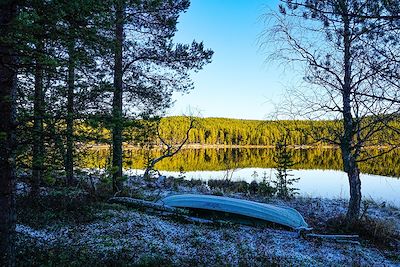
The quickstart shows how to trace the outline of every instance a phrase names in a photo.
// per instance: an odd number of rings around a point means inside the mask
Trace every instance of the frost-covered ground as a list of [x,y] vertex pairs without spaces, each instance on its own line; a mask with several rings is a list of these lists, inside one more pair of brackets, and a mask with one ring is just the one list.
[[[83,251],[92,256],[98,264],[111,264],[116,261],[123,264],[190,266],[263,266],[271,264],[286,266],[336,266],[340,265],[373,266],[400,266],[399,260],[388,256],[388,252],[362,240],[360,244],[337,243],[330,240],[316,240],[306,239],[289,230],[228,224],[195,224],[182,221],[177,218],[160,214],[130,209],[117,205],[105,205],[95,212],[95,219],[87,223],[69,224],[51,224],[39,229],[34,229],[26,225],[17,225],[18,239],[20,246],[30,246],[42,251],[52,251],[57,248],[74,251],[79,254]],[[305,217],[309,224],[317,229],[322,229],[326,219],[345,212],[346,204],[345,200],[333,200],[309,198],[297,198],[290,201],[273,199],[268,201],[274,203],[287,205],[295,208]],[[389,220],[400,231],[400,213],[398,209],[390,207],[381,207],[377,204],[369,203],[368,215]],[[140,192],[148,197],[180,192],[198,192],[205,189],[182,187],[172,189],[151,189]],[[234,194],[234,197],[244,197],[261,201],[259,197]],[[397,253],[392,251],[391,255]]]

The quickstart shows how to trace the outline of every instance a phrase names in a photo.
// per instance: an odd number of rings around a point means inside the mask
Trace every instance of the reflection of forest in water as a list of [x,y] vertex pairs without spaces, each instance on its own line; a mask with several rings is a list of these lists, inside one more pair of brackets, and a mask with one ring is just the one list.
[[[172,158],[167,158],[157,164],[155,169],[169,171],[214,171],[241,168],[272,168],[275,166],[274,159],[274,149],[270,148],[212,148],[206,149],[203,148],[199,149],[183,149]],[[342,166],[339,149],[325,148],[314,148],[310,149],[292,149],[293,159],[296,164],[292,169],[323,169],[342,170]],[[371,174],[389,176],[400,177],[400,150],[394,150],[375,159],[360,163],[361,172]],[[80,161],[80,167],[89,168],[105,168],[109,159],[109,149],[92,149],[82,154]],[[148,151],[136,149],[124,150],[124,169],[144,169]],[[370,149],[365,152],[369,156],[377,155],[382,152],[378,149]],[[160,155],[160,150],[154,150],[150,152],[150,157],[156,157]]]

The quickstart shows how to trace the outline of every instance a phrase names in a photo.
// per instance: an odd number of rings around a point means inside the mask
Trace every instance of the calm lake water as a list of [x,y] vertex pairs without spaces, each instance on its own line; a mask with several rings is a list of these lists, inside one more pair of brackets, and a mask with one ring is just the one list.
[[[273,180],[275,176],[274,164],[274,149],[263,148],[259,149],[226,149],[185,149],[172,158],[168,158],[155,166],[162,174],[175,176],[184,175],[186,179],[197,179],[205,181],[212,179],[224,179],[228,176],[234,181],[243,181],[252,182],[253,180],[260,181],[264,178]],[[346,174],[341,171],[342,167],[339,149],[319,149],[299,149],[293,150],[293,160],[297,163],[293,168],[292,174],[301,179],[293,186],[299,189],[300,195],[316,197],[339,198],[349,198],[349,188]],[[393,151],[380,158],[360,164],[362,185],[362,191],[364,198],[371,199],[377,202],[386,202],[400,207],[400,151]],[[147,157],[155,157],[159,155],[160,151],[146,151],[134,149],[124,151],[124,168],[127,174],[142,174]],[[104,168],[109,160],[109,151],[105,149],[93,150],[80,160],[83,168]],[[374,155],[382,152],[378,150],[370,150],[367,155]]]

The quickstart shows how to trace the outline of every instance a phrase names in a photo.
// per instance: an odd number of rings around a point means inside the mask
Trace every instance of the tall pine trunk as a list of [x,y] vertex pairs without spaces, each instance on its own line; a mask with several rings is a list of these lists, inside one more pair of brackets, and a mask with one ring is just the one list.
[[[15,203],[15,166],[14,162],[15,158],[14,152],[15,148],[15,98],[17,78],[16,63],[15,53],[11,44],[7,44],[3,39],[0,39],[0,114],[1,118],[0,129],[0,266],[15,266],[15,224],[16,220]],[[17,11],[16,6],[16,1],[1,1],[0,6],[0,37],[10,36],[12,29],[11,23],[16,16]]]
[[112,152],[113,190],[115,192],[121,190],[122,166],[122,135],[123,127],[122,104],[122,96],[123,92],[122,83],[123,70],[122,59],[123,34],[124,18],[124,7],[123,0],[116,0],[115,9],[115,42],[114,75],[114,87],[113,104],[112,113],[113,119],[112,138],[113,148]]
[[350,224],[359,219],[361,198],[361,182],[359,174],[360,174],[357,164],[356,157],[353,146],[354,132],[354,125],[351,107],[351,75],[352,71],[351,64],[351,52],[350,27],[349,16],[346,15],[348,12],[345,4],[343,4],[344,12],[343,20],[344,24],[343,38],[344,46],[344,79],[342,96],[343,108],[343,126],[344,130],[341,142],[341,146],[342,158],[344,169],[348,176],[350,191],[350,199],[347,214],[347,222]]
[[351,224],[358,220],[360,216],[361,198],[362,198],[361,191],[361,187],[360,172],[356,162],[353,156],[352,155],[348,156],[350,157],[348,169],[347,173],[349,181],[350,189],[350,198],[349,203],[348,210],[346,215],[348,223]]
[[35,65],[35,69],[34,102],[34,114],[33,129],[32,133],[33,141],[32,169],[32,190],[31,192],[33,196],[38,196],[40,186],[42,181],[44,168],[44,135],[43,122],[45,113],[44,104],[43,72],[44,74],[43,66],[41,58],[43,57],[44,49],[44,45],[42,40],[39,40],[37,46],[37,53]]
[[75,78],[75,41],[71,40],[68,47],[69,58],[68,63],[68,71],[67,84],[68,88],[67,93],[67,107],[66,130],[66,151],[65,162],[66,180],[66,184],[70,186],[73,184],[74,180],[73,162],[74,152],[74,136],[73,132],[74,116],[74,100]]

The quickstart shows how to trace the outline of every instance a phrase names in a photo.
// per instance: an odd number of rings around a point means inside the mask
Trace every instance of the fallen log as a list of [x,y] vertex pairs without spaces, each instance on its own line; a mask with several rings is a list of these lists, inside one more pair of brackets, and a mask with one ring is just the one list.
[[336,242],[343,243],[360,244],[358,235],[332,235],[316,234],[308,233],[304,235],[306,238],[323,239],[327,239],[332,240]]
[[359,238],[359,236],[357,235],[331,235],[317,234],[313,234],[309,233],[305,236],[312,238],[320,238],[333,239],[337,239],[358,240]]
[[178,218],[183,221],[190,223],[213,224],[218,223],[211,220],[204,219],[195,217],[187,216],[188,212],[185,210],[178,208],[171,207],[166,205],[134,198],[126,197],[114,197],[108,200],[110,203],[121,204],[130,207],[142,209],[150,209],[158,211],[161,211],[160,215],[169,217],[173,217]]
[[148,208],[156,210],[170,212],[174,213],[185,214],[185,212],[181,209],[176,208],[172,207],[162,204],[144,200],[127,197],[113,197],[109,199],[109,203],[122,204],[129,207],[138,208]]
[[190,216],[186,215],[168,212],[161,212],[160,215],[162,216],[169,217],[175,219],[177,219],[183,221],[187,223],[193,223],[215,225],[220,225],[221,223],[217,221],[195,217]]

